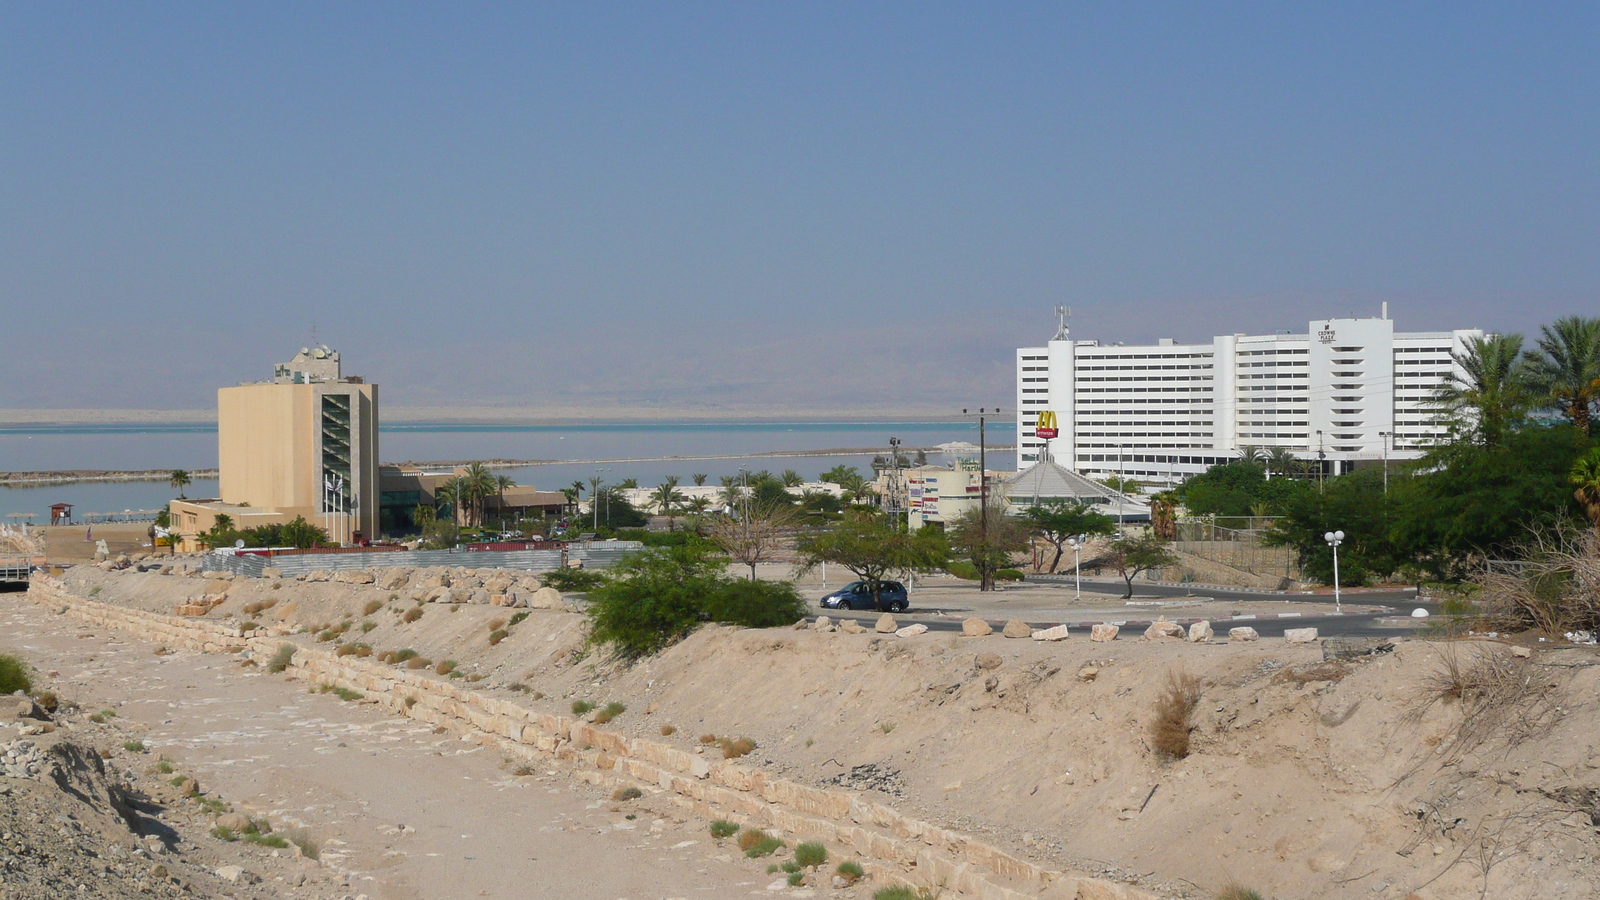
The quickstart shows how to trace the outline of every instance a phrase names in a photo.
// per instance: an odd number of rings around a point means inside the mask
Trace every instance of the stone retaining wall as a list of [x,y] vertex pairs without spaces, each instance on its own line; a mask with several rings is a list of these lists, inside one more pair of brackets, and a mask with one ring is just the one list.
[[[492,743],[509,756],[530,760],[551,756],[572,763],[578,778],[599,786],[644,785],[661,790],[678,806],[704,818],[725,818],[782,831],[786,836],[849,848],[864,857],[868,873],[875,881],[941,889],[984,900],[1158,900],[1153,894],[1115,882],[1036,866],[968,836],[912,818],[853,793],[812,788],[732,760],[712,760],[665,744],[618,734],[567,716],[542,713],[418,672],[304,646],[298,647],[287,674],[300,679],[358,691],[393,712]],[[149,613],[76,597],[56,578],[41,575],[33,582],[28,595],[40,603],[94,624],[121,629],[139,638],[205,652],[246,652],[260,661],[271,657],[283,640],[270,637],[246,638],[235,628],[210,621]]]

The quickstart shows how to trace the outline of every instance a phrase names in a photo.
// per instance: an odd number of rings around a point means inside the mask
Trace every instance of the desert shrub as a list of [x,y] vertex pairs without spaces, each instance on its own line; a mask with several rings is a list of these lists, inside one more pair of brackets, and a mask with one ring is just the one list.
[[418,701],[418,699],[415,695],[406,697],[404,704],[407,709],[410,709],[414,707]]
[[409,648],[405,648],[395,652],[393,661],[402,663],[410,660],[418,656],[415,650]]
[[104,724],[112,719],[117,717],[117,713],[114,710],[106,709],[98,712],[90,716],[90,720],[96,724]]
[[677,729],[673,725],[667,724],[660,727],[659,731],[662,736],[669,736],[675,733]]
[[571,710],[574,715],[583,716],[594,710],[597,705],[588,701],[578,700],[571,703]]
[[320,846],[310,835],[306,830],[297,828],[283,832],[284,837],[291,843],[298,847],[306,858],[314,860],[320,860]]
[[454,660],[446,660],[439,663],[434,670],[437,674],[444,675],[449,675],[458,667],[458,663]]
[[636,787],[631,786],[619,789],[612,794],[612,801],[627,801],[641,798],[643,795],[642,791]]
[[724,758],[729,759],[738,758],[748,754],[756,748],[757,744],[749,738],[742,737],[735,740],[731,740],[727,738],[721,738],[717,742],[722,750]]
[[423,614],[423,610],[421,606],[417,606],[407,610],[402,616],[403,623],[412,623],[420,619]]
[[32,698],[37,706],[46,711],[54,714],[60,707],[60,701],[58,697],[54,692],[48,691],[43,691],[34,694]]
[[273,673],[280,673],[287,669],[292,660],[297,648],[291,644],[281,644],[268,664],[267,671]]
[[375,599],[369,601],[363,606],[362,616],[370,616],[379,610],[384,606],[383,602]]
[[840,864],[835,870],[837,875],[845,880],[847,884],[853,884],[865,875],[864,869],[859,862],[852,860]]
[[123,743],[123,749],[130,752],[145,753],[149,750],[142,741],[135,740]]
[[608,703],[596,714],[593,721],[598,724],[607,724],[623,713],[626,709],[625,705],[619,702],[613,702]]
[[226,842],[231,842],[235,841],[239,838],[231,829],[221,825],[217,825],[212,828],[210,833],[213,837]]
[[934,895],[925,889],[917,890],[901,885],[897,885],[876,890],[873,895],[873,900],[932,900]]
[[710,822],[710,832],[714,838],[721,840],[730,837],[738,832],[739,828],[737,824],[727,820],[721,819]]
[[406,669],[423,669],[432,665],[432,661],[426,657],[416,656],[406,660],[405,665]]
[[797,845],[794,852],[794,862],[801,867],[816,867],[825,864],[828,855],[825,846],[820,843],[812,842],[805,842]]
[[637,658],[655,653],[682,638],[704,622],[713,621],[750,627],[788,626],[805,614],[806,606],[791,584],[732,579],[727,575],[725,561],[698,544],[653,549],[627,556],[613,570],[609,581],[590,592],[587,613],[591,621],[590,643],[608,645],[623,658]]
[[699,743],[705,745],[715,744],[719,738],[714,734],[702,734],[698,740]]
[[543,583],[561,592],[586,592],[604,585],[608,577],[602,572],[589,570],[567,568],[544,573],[540,576]]
[[1562,691],[1536,669],[1531,660],[1518,658],[1503,649],[1446,644],[1439,646],[1440,666],[1422,681],[1420,699],[1407,714],[1417,720],[1436,702],[1458,703],[1461,713],[1454,730],[1441,747],[1447,761],[1454,761],[1493,738],[1499,738],[1511,747],[1546,733],[1563,715]]
[[364,634],[369,633],[377,627],[377,623],[369,619],[370,620],[364,620],[361,625],[361,629]]
[[522,611],[513,615],[507,624],[507,627],[514,627],[521,622],[527,619],[530,614],[528,611]]
[[335,687],[332,692],[343,701],[351,701],[363,699],[364,695],[357,691],[343,687]]
[[786,880],[788,885],[792,887],[800,887],[805,881],[805,874],[800,872],[795,872],[789,874]]
[[176,769],[167,761],[163,759],[158,762],[155,767],[155,771],[159,774],[172,774]]
[[0,654],[0,694],[9,694],[19,690],[26,692],[32,691],[32,685],[27,666],[19,657],[11,654]]
[[1221,889],[1215,896],[1215,900],[1263,900],[1262,895],[1256,891],[1235,883],[1230,883]]
[[380,652],[377,657],[378,661],[387,664],[392,664],[398,662],[398,652],[393,650]]
[[739,834],[738,845],[748,858],[756,858],[768,856],[784,845],[782,841],[759,829],[746,829]]
[[276,849],[282,849],[287,847],[289,843],[282,835],[272,833],[248,832],[245,836],[245,840],[251,843]]
[[754,628],[762,628],[788,626],[807,616],[808,608],[792,583],[739,579],[731,579],[705,598],[704,612],[710,619],[719,623]]
[[509,636],[509,632],[503,629],[497,629],[489,633],[488,641],[490,646],[495,646]]
[[1201,685],[1198,678],[1188,673],[1169,672],[1167,683],[1157,698],[1151,728],[1151,743],[1157,753],[1172,759],[1182,759],[1189,755],[1193,714],[1199,701]]

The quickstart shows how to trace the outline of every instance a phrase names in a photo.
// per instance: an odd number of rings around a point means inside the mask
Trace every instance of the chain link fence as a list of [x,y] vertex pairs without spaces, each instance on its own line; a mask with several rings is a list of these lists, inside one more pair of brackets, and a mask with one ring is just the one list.
[[1262,517],[1240,517],[1228,520],[1231,525],[1241,519],[1249,519],[1251,524],[1259,523],[1261,527],[1249,529],[1225,527],[1210,519],[1179,520],[1176,524],[1175,546],[1178,550],[1223,565],[1260,575],[1278,576],[1297,581],[1302,577],[1297,556],[1289,547],[1268,547],[1262,541],[1262,530],[1270,520]]

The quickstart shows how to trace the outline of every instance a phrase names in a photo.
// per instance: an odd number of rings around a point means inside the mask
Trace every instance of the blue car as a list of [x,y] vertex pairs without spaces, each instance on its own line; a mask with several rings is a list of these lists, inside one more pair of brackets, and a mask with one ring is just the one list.
[[887,612],[901,612],[909,607],[908,593],[903,584],[893,581],[879,582],[877,596],[873,597],[869,585],[863,581],[855,581],[823,597],[820,601],[820,607],[827,609],[852,610],[873,610]]

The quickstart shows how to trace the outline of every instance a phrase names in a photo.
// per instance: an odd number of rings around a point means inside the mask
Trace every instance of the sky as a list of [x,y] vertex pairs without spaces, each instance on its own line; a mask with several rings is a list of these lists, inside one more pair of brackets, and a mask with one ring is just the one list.
[[207,408],[217,387],[260,377],[314,339],[342,350],[347,370],[383,384],[384,404],[699,409],[938,409],[1014,402],[1014,349],[1051,336],[1056,304],[1072,305],[1074,336],[1131,342],[1303,328],[1313,318],[1390,310],[1402,330],[1477,327],[1530,333],[1559,315],[1600,313],[1600,5],[1519,3],[1155,4],[718,3],[634,4],[60,4],[0,2],[0,328],[0,408]]

